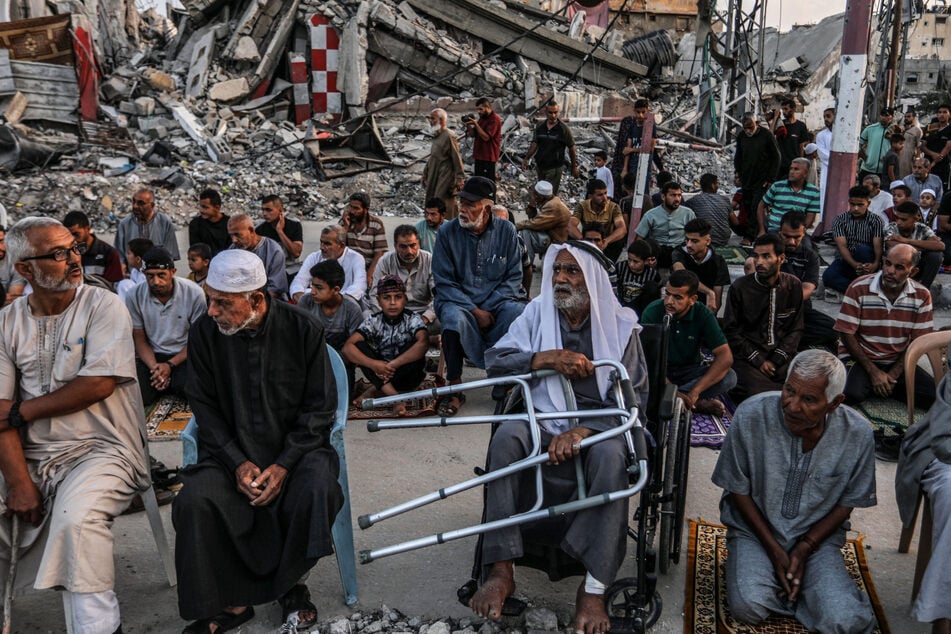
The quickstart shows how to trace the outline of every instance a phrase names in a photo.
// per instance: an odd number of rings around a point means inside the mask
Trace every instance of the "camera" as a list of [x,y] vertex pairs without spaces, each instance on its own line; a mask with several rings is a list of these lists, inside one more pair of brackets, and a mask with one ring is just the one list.
[[475,116],[471,114],[464,114],[461,118],[462,122],[467,124],[475,121]]

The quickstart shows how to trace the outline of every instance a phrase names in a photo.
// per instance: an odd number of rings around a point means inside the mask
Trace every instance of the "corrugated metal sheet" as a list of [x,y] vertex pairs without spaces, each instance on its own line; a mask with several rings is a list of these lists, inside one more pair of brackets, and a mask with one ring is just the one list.
[[17,91],[13,80],[12,71],[10,64],[9,52],[5,49],[0,49],[0,96],[12,95]]
[[79,105],[79,90],[75,69],[71,66],[65,66],[35,62],[11,61],[10,65],[15,88],[26,96],[28,103],[22,121],[41,120],[58,122],[73,125],[77,124],[77,113]]

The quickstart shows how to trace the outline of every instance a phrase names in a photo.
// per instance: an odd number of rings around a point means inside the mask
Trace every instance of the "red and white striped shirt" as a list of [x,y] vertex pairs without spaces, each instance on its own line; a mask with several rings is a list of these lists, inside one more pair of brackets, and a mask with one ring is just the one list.
[[862,349],[871,361],[882,364],[893,362],[899,358],[913,339],[933,331],[933,313],[930,292],[922,285],[909,278],[905,287],[893,303],[888,300],[881,288],[881,272],[860,277],[852,282],[845,293],[840,311],[833,329],[842,333],[855,335]]

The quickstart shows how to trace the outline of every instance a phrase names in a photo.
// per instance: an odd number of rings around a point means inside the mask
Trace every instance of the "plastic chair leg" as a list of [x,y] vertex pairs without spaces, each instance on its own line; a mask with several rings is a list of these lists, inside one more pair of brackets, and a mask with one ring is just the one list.
[[340,468],[338,479],[344,498],[343,504],[335,519],[332,529],[332,534],[336,559],[345,597],[345,601],[348,606],[356,603],[358,599],[356,563],[348,479],[343,430],[339,429],[331,432],[331,444],[338,455]]
[[153,487],[150,485],[148,489],[141,493],[145,509],[155,542],[166,573],[169,584],[172,588],[177,584],[177,580],[173,557],[170,549]]

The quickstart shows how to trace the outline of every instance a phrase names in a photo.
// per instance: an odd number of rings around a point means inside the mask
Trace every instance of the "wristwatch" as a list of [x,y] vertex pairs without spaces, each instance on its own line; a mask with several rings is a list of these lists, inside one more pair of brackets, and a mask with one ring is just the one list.
[[11,428],[18,429],[24,427],[27,423],[26,419],[21,415],[20,410],[21,400],[15,400],[11,406],[8,415],[8,422]]
[[174,369],[176,366],[177,365],[170,360],[168,360],[165,362],[169,367],[170,369]]

